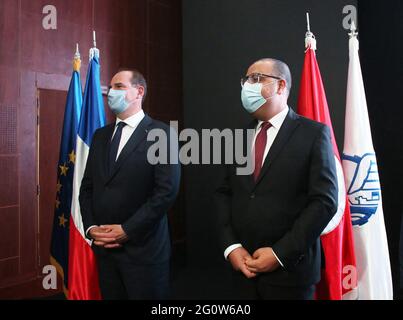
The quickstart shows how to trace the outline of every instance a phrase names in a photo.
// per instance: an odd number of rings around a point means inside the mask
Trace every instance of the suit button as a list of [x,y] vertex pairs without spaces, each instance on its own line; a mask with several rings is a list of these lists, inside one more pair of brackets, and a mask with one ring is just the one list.
[[255,194],[253,192],[250,196],[250,199],[254,199],[255,198]]

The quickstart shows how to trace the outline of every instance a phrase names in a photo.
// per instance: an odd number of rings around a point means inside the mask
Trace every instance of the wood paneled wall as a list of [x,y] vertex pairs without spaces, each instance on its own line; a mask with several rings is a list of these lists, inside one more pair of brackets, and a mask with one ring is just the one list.
[[[38,267],[37,156],[36,117],[37,89],[46,89],[67,91],[72,69],[71,62],[75,47],[75,43],[79,42],[82,59],[82,80],[84,85],[88,62],[88,52],[92,44],[92,30],[97,30],[97,45],[101,53],[101,84],[107,86],[110,79],[119,67],[134,67],[143,72],[149,84],[149,92],[144,109],[152,116],[165,121],[174,120],[182,121],[182,95],[181,0],[20,0],[0,0],[0,297],[15,298],[36,296],[38,291],[41,271]],[[57,10],[57,30],[45,30],[42,25],[43,14],[41,9],[48,4],[54,5]],[[183,216],[175,216],[172,221],[176,240],[183,237],[181,226]]]

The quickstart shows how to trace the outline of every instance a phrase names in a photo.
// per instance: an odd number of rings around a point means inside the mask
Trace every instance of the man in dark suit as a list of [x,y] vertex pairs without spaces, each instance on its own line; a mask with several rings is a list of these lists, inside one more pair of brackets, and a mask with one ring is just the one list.
[[231,264],[234,270],[234,284],[239,296],[248,299],[313,299],[315,285],[320,279],[321,258],[320,235],[336,212],[338,187],[334,156],[328,127],[295,114],[287,105],[287,101],[291,86],[291,76],[288,66],[283,62],[273,59],[263,59],[251,65],[242,81],[242,102],[244,107],[255,119],[247,129],[255,129],[252,151],[254,161],[254,170],[252,175],[237,175],[235,164],[227,166],[225,176],[215,194],[221,247],[225,257]]
[[113,77],[108,95],[108,105],[117,116],[116,122],[99,129],[95,132],[90,149],[85,172],[81,184],[79,200],[86,235],[93,240],[93,249],[97,255],[100,288],[103,299],[167,299],[169,294],[169,275],[170,239],[168,227],[167,212],[177,196],[180,177],[180,167],[178,163],[158,164],[150,164],[147,158],[147,150],[153,143],[147,140],[147,134],[154,129],[164,130],[168,138],[168,146],[177,145],[176,134],[165,124],[151,118],[143,112],[142,107],[147,87],[144,77],[136,70],[125,70],[118,73]]

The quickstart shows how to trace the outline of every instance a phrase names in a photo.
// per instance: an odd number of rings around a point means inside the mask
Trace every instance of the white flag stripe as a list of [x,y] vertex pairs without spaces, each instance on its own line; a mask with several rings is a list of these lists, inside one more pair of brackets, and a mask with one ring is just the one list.
[[336,229],[340,224],[344,215],[346,206],[346,196],[345,183],[343,171],[342,166],[340,162],[338,157],[335,156],[335,161],[337,174],[338,184],[338,205],[337,212],[329,223],[324,230],[321,235],[325,235],[330,233]]
[[85,236],[84,230],[80,208],[79,199],[79,195],[81,182],[83,177],[86,164],[89,152],[89,148],[79,135],[77,135],[76,150],[76,159],[74,176],[73,183],[73,192],[72,196],[71,217],[73,219],[75,227],[89,244],[92,243]]
[[393,299],[393,293],[391,272],[387,239],[383,214],[382,201],[377,162],[373,146],[369,118],[358,51],[359,45],[357,38],[352,36],[349,43],[349,53],[350,59],[348,75],[347,95],[345,125],[345,135],[343,159],[343,167],[345,175],[346,187],[350,204],[354,235],[355,250],[357,262],[358,288],[358,299],[363,300],[386,300]]

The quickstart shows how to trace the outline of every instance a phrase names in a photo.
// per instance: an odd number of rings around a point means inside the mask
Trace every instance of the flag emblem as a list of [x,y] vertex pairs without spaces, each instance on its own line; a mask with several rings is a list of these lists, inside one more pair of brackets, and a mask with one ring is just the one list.
[[361,157],[357,156],[351,156],[344,154],[342,158],[345,162],[345,166],[353,166],[351,170],[354,174],[350,184],[349,184],[347,193],[350,205],[352,222],[353,226],[364,226],[376,212],[378,208],[381,199],[380,192],[380,185],[376,158],[374,153],[368,153]]

